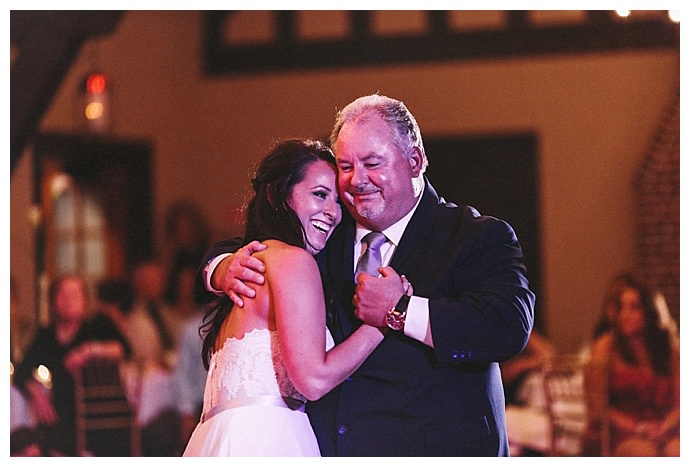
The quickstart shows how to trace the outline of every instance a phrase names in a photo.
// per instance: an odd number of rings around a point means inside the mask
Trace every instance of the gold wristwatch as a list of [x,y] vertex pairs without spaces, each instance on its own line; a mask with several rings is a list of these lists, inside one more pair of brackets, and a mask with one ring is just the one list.
[[386,323],[389,328],[396,331],[400,331],[404,329],[406,314],[410,296],[404,294],[400,299],[394,308],[388,311],[386,315]]

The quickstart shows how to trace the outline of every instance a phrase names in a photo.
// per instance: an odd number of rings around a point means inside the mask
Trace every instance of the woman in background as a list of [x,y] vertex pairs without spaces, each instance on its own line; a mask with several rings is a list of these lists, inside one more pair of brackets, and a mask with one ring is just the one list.
[[612,297],[614,306],[612,328],[600,336],[593,344],[586,380],[589,408],[591,419],[587,437],[589,446],[584,455],[600,455],[601,451],[589,440],[600,441],[602,436],[610,436],[610,453],[615,456],[679,456],[680,390],[679,344],[675,326],[666,308],[658,306],[651,292],[640,282],[630,275],[615,286]]
[[[44,433],[50,449],[68,456],[82,455],[76,452],[76,419],[74,375],[85,363],[96,358],[119,359],[129,355],[129,344],[109,319],[100,313],[92,317],[89,313],[89,296],[84,278],[76,275],[68,275],[56,279],[51,285],[49,296],[51,323],[46,327],[39,329],[27,350],[23,360],[15,371],[14,382],[26,395],[34,411],[38,428]],[[40,365],[50,370],[50,390],[34,377],[34,372]]]

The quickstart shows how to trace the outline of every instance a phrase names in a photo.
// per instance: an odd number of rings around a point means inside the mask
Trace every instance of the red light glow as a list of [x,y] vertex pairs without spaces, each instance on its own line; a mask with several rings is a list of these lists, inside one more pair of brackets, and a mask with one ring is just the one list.
[[105,75],[100,73],[95,73],[88,76],[86,83],[86,91],[91,94],[103,94],[106,90],[107,84],[107,80]]

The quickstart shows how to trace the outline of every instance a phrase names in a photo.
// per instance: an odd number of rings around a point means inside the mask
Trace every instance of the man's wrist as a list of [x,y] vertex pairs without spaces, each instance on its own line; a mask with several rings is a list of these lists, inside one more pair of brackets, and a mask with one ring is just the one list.
[[225,253],[217,256],[208,261],[202,272],[204,280],[205,285],[207,290],[217,295],[222,295],[225,293],[223,291],[215,288],[212,283],[213,275],[216,269],[222,260],[232,255],[231,253]]

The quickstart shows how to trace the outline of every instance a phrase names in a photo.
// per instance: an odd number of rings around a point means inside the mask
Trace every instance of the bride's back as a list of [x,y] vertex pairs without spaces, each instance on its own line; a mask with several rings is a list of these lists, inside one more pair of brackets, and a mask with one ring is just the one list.
[[[255,329],[267,329],[271,331],[276,331],[275,309],[271,296],[271,289],[279,284],[272,283],[280,280],[280,274],[275,274],[271,276],[271,281],[267,280],[261,285],[254,285],[256,296],[250,299],[245,297],[243,307],[233,306],[229,315],[223,323],[216,341],[215,350],[219,350],[228,337],[240,339],[247,333]],[[277,240],[267,240],[263,242],[269,248],[253,254],[265,264],[267,271],[271,268],[271,263],[279,257],[283,260],[287,257],[293,257],[298,261],[302,249]],[[286,270],[284,274],[290,274]]]

